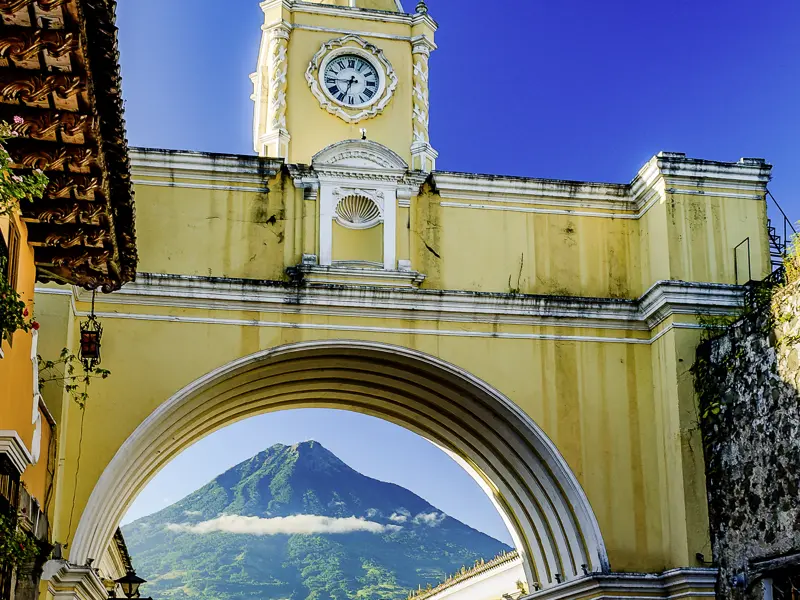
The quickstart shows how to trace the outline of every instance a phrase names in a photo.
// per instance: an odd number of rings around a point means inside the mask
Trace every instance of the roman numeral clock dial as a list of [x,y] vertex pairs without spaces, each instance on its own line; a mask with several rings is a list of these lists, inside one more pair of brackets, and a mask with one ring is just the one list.
[[311,92],[317,99],[323,109],[349,123],[354,123],[374,117],[382,112],[393,98],[399,82],[398,76],[382,49],[356,35],[351,34],[325,42],[311,60],[305,74]]
[[380,80],[377,68],[368,60],[358,55],[352,54],[342,54],[332,59],[326,64],[323,75],[324,86],[331,98],[345,107],[360,108],[369,104],[376,98],[379,88]]

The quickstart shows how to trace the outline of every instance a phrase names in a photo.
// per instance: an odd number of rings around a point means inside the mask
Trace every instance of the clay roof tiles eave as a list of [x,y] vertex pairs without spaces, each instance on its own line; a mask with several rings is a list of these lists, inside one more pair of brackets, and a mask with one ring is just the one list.
[[25,122],[14,126],[19,137],[6,143],[15,169],[43,168],[50,181],[44,198],[22,205],[22,219],[27,222],[39,281],[75,284],[84,288],[111,291],[134,279],[137,262],[134,207],[123,108],[115,16],[116,0],[0,0],[0,83],[0,119],[10,122],[19,114]]

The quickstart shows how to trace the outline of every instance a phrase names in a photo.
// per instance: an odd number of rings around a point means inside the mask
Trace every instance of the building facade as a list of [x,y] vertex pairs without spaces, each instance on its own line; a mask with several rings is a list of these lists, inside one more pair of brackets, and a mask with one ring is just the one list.
[[[132,196],[120,92],[113,3],[88,0],[0,0],[0,121],[2,125],[0,224],[0,536],[4,539],[0,556],[0,600],[35,600],[41,594],[53,596],[52,584],[43,578],[46,560],[61,553],[52,524],[57,510],[55,501],[58,484],[58,449],[69,425],[65,417],[71,400],[63,385],[74,383],[65,371],[62,339],[49,333],[41,321],[35,295],[35,284],[71,284],[83,289],[111,291],[133,278],[136,262]],[[44,354],[54,365],[41,374],[39,355]],[[31,551],[15,553],[20,547]]]
[[[437,27],[423,1],[409,14],[394,0],[342,0],[331,2],[267,0],[254,84],[254,157],[143,149],[131,151],[140,261],[136,281],[96,299],[78,287],[37,287],[37,305],[53,346],[78,347],[78,323],[93,311],[103,325],[103,364],[113,375],[93,384],[86,407],[64,402],[52,525],[77,580],[91,575],[79,569],[105,554],[127,506],[162,466],[194,441],[237,420],[265,412],[305,407],[334,407],[366,413],[397,423],[433,441],[459,461],[494,501],[514,539],[526,590],[558,598],[629,594],[641,597],[706,597],[714,594],[715,572],[697,561],[697,553],[710,554],[703,457],[690,368],[700,333],[699,316],[730,314],[741,304],[740,282],[764,277],[770,270],[765,194],[771,167],[758,158],[719,163],[662,151],[624,183],[609,184],[438,171],[429,129],[429,64]],[[741,241],[750,238],[749,255],[742,255]]]

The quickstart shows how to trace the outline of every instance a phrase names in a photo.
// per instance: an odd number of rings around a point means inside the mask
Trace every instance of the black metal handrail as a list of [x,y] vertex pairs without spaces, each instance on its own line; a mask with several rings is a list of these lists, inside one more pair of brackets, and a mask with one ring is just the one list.
[[772,193],[768,189],[765,195],[770,198],[780,214],[782,232],[779,233],[777,228],[772,224],[772,220],[768,218],[768,231],[770,250],[770,259],[773,271],[783,266],[791,242],[797,234],[797,231],[793,224]]

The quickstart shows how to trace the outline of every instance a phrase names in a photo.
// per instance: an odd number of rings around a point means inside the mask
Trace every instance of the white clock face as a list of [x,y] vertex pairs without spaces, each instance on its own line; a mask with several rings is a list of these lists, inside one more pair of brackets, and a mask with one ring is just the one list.
[[356,54],[341,54],[328,61],[322,74],[322,84],[328,95],[342,106],[356,108],[366,106],[378,99],[381,82],[377,68],[368,60]]

